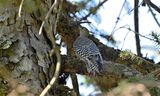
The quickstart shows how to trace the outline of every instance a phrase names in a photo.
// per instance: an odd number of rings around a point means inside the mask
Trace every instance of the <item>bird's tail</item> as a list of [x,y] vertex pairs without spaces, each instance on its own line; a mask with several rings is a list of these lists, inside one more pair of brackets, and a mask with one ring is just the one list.
[[103,71],[103,62],[102,58],[98,55],[93,55],[95,56],[91,56],[91,58],[87,58],[86,62],[87,60],[87,67],[86,65],[87,69],[87,70],[91,76],[101,75]]

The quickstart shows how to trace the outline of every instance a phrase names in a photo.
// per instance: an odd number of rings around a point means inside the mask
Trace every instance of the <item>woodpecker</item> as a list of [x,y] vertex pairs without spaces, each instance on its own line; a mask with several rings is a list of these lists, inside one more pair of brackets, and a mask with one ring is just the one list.
[[101,74],[102,70],[103,60],[100,52],[98,48],[94,42],[90,39],[88,38],[89,34],[89,32],[86,28],[82,27],[80,29],[80,34],[76,39],[73,44],[73,48],[78,58],[79,57],[86,65],[87,70],[90,75],[94,76],[98,74]]

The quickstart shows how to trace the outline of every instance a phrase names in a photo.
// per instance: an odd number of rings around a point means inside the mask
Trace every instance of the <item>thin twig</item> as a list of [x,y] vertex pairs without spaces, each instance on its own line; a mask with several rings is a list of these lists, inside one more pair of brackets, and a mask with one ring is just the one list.
[[125,41],[130,31],[128,31],[124,38],[122,45],[121,50],[123,49]]
[[[59,50],[55,51],[57,59],[56,67],[54,75],[51,80],[49,84],[48,84],[46,88],[45,86],[45,88],[40,95],[41,96],[45,96],[45,95],[48,91],[53,85],[57,79],[58,75],[59,75],[59,71],[61,66],[61,57],[59,51],[57,51]],[[54,51],[50,52],[53,53],[53,52]]]
[[22,0],[20,4],[18,13],[18,17],[21,17],[21,13],[22,7],[24,0]]
[[157,19],[153,11],[149,5],[147,4],[152,15],[155,21],[160,28],[160,24]]
[[[50,57],[52,57],[53,53],[55,53],[57,58],[56,68],[55,71],[54,75],[51,80],[49,84],[48,84],[46,88],[45,86],[45,88],[40,95],[40,96],[44,96],[53,85],[57,79],[58,78],[61,65],[61,58],[59,49],[56,45],[55,39],[52,32],[48,31],[50,32],[46,32],[47,36],[49,36],[50,41],[52,42],[52,46],[53,48],[50,53]],[[56,32],[57,24],[59,20],[60,10],[61,12],[63,0],[61,0],[61,2],[59,6],[60,6],[58,12],[57,11],[57,16],[54,26],[54,32]],[[55,1],[56,3],[56,0]]]
[[115,31],[114,31],[120,19],[121,14],[124,6],[126,2],[126,0],[124,0],[123,4],[121,8],[118,16],[114,26],[111,33],[111,37],[113,35]]
[[[130,28],[129,25],[124,25],[124,26],[117,28],[115,31],[119,30],[123,28],[128,29],[130,31],[135,32],[133,33],[137,34],[142,37],[152,41],[156,42],[156,40],[150,38],[140,34]],[[127,28],[127,26],[128,26],[128,27]]]
[[[79,21],[86,20],[89,16],[93,14],[93,11],[90,11],[86,16],[82,17]],[[95,11],[96,11],[107,1],[109,0],[105,0],[101,2],[95,7]]]
[[53,8],[58,4],[57,1],[58,0],[55,0],[53,4],[49,10],[44,20],[43,21],[39,30],[39,36],[42,32],[42,29],[46,20],[47,20],[49,16],[52,11]]
[[155,40],[145,36],[140,34],[141,33],[139,33],[135,31],[130,28],[124,27],[125,28],[135,33],[136,34],[137,34],[142,37],[150,40],[155,42]]
[[150,6],[155,10],[160,13],[160,8],[153,3],[149,0],[145,0],[145,3]]
[[128,12],[125,13],[121,18],[121,19],[125,17],[127,14],[132,12],[136,9],[140,7],[143,3],[143,0],[139,5],[132,9]]
[[113,35],[115,31],[115,29],[119,21],[123,19],[122,18],[126,16],[127,14],[132,12],[136,9],[141,5],[142,5],[143,2],[142,1],[139,5],[132,9],[128,12],[127,11],[124,15],[123,14],[120,18],[121,12],[126,1],[127,0],[125,0],[123,5],[122,6],[122,7],[119,14],[117,18],[117,21],[116,21],[111,33],[111,35]]

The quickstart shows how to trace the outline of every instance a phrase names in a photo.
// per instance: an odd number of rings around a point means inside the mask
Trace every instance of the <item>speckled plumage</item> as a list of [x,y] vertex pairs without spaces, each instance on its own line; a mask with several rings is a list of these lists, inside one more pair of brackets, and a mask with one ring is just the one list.
[[85,62],[87,69],[87,70],[89,73],[89,74],[93,75],[100,74],[101,70],[102,72],[102,68],[103,60],[101,54],[98,48],[94,42],[90,39],[82,35],[80,35],[75,41],[73,44],[73,47],[77,56],[82,60]]

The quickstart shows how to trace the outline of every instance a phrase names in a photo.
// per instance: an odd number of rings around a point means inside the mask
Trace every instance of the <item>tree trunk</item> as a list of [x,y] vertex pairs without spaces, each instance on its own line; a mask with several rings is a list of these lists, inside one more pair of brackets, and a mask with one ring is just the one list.
[[139,0],[134,0],[134,4],[135,2],[134,6],[135,10],[134,11],[134,19],[135,33],[136,31],[135,35],[136,47],[137,55],[141,57],[142,57],[141,48],[139,34],[139,21],[138,12],[139,6],[138,8]]
[[[49,52],[51,48],[45,35],[45,34],[38,35],[39,27],[41,23],[39,22],[42,14],[38,9],[35,11],[30,13],[26,10],[22,8],[21,18],[17,16],[19,8],[15,2],[16,2],[16,0],[9,3],[5,4],[7,5],[0,6],[0,59],[0,66],[1,70],[0,74],[1,80],[1,85],[5,85],[3,82],[6,81],[10,84],[6,84],[8,89],[0,93],[4,95],[8,94],[10,96],[16,96],[13,94],[18,94],[22,91],[27,92],[27,96],[36,96],[41,93],[41,92],[48,83],[54,72],[54,66],[55,60],[49,57]],[[49,8],[51,4],[51,0],[48,0],[47,5],[43,4],[43,2],[41,2],[42,5],[46,5],[42,8],[47,12],[47,8]]]

